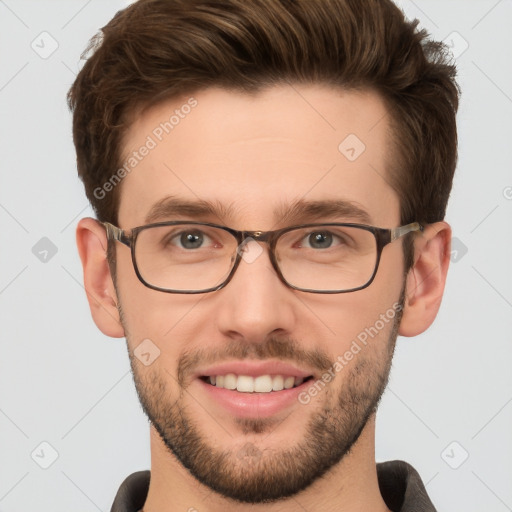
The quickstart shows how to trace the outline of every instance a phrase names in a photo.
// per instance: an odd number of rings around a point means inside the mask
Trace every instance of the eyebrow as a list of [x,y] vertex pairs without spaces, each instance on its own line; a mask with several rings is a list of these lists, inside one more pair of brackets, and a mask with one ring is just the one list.
[[[354,202],[342,199],[313,200],[309,201],[300,199],[289,204],[283,203],[274,209],[273,213],[277,223],[289,225],[331,219],[356,221],[366,224],[372,224],[372,219],[368,212]],[[215,217],[222,222],[226,219],[233,219],[241,209],[232,204],[228,206],[218,201],[213,202],[203,199],[191,200],[174,196],[167,196],[153,205],[145,218],[145,223],[148,224],[160,221],[170,220],[176,217],[184,217],[193,220]]]
[[167,196],[155,203],[151,208],[145,218],[146,223],[151,223],[170,219],[177,216],[191,219],[195,219],[207,217],[215,217],[220,219],[233,217],[237,210],[232,206],[227,206],[217,201],[213,202],[205,200],[190,200],[173,196]]
[[282,223],[291,224],[298,224],[304,222],[309,222],[330,219],[357,221],[366,224],[372,224],[372,219],[368,212],[354,202],[343,199],[315,200],[307,201],[301,199],[289,204],[283,204],[274,210],[274,217]]

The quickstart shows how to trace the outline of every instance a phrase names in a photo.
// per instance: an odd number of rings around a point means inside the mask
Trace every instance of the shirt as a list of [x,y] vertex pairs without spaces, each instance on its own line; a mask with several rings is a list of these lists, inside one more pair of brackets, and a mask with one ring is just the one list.
[[[377,472],[380,491],[385,503],[392,512],[437,512],[427,494],[423,483],[418,473],[411,465],[403,461],[390,461],[377,464]],[[117,493],[110,512],[139,512],[145,503],[149,487],[150,477],[150,470],[133,473],[124,480]]]

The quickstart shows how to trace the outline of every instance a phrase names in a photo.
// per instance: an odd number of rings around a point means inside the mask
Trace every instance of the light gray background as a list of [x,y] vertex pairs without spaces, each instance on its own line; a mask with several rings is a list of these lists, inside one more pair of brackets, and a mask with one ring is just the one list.
[[[77,176],[65,95],[80,65],[79,58],[89,38],[128,2],[92,0],[52,1],[0,0],[0,165],[1,169],[0,214],[2,233],[0,256],[0,512],[108,511],[120,482],[132,471],[149,468],[148,426],[134,391],[124,341],[108,339],[97,330],[89,315],[74,238],[77,219],[92,214]],[[512,0],[453,1],[404,0],[399,4],[437,38],[454,41],[463,93],[459,119],[460,158],[447,217],[457,241],[441,311],[432,329],[415,338],[400,338],[389,387],[380,409],[377,437],[377,460],[405,459],[417,467],[438,510],[501,512],[512,510],[512,278],[512,174],[510,165],[512,153],[512,31]],[[58,250],[43,263],[38,243],[45,236]],[[50,52],[53,38],[59,47],[45,59],[37,53]],[[39,466],[51,463],[53,449],[59,456],[47,470]]]

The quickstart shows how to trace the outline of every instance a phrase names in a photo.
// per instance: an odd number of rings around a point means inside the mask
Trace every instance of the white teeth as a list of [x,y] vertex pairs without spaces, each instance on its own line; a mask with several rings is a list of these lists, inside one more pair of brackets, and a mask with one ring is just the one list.
[[290,389],[303,383],[305,378],[300,377],[277,375],[263,375],[255,377],[242,375],[237,375],[230,373],[225,375],[209,376],[209,382],[214,386],[231,390],[236,390],[239,392],[249,392],[267,393],[273,391],[280,391],[284,389]]
[[236,375],[231,373],[224,376],[224,385],[223,387],[230,390],[233,390],[237,388],[237,379]]
[[295,379],[292,375],[291,377],[284,378],[284,388],[286,389],[290,389],[293,387]]
[[254,390],[254,380],[252,377],[248,376],[239,376],[236,388],[238,392],[253,392]]
[[259,376],[254,379],[254,391],[257,392],[268,392],[272,391],[272,379],[270,375],[262,375],[264,376]]
[[279,375],[277,375],[273,377],[273,381],[272,383],[274,392],[275,391],[279,391],[284,389],[284,380],[283,376]]

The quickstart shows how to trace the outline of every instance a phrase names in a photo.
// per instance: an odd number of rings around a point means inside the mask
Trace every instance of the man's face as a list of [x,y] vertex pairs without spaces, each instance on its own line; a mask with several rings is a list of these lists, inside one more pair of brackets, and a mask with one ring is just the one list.
[[[256,260],[242,260],[230,284],[216,292],[194,295],[164,293],[147,288],[136,277],[127,247],[117,244],[117,293],[138,393],[145,410],[166,446],[198,480],[227,497],[250,503],[287,497],[306,487],[341,460],[368,423],[387,381],[399,317],[393,315],[403,290],[403,259],[400,241],[385,247],[374,283],[361,291],[338,294],[312,294],[291,289],[280,281],[269,260],[267,244]],[[168,197],[189,201],[205,200],[223,207],[217,214],[198,217],[158,210],[162,216],[151,220],[196,220],[225,225],[238,230],[273,230],[290,225],[290,219],[274,213],[297,201],[345,200],[366,211],[372,225],[389,228],[399,225],[399,199],[387,182],[390,156],[389,121],[383,104],[376,94],[339,91],[318,86],[285,86],[266,89],[255,97],[213,88],[193,95],[198,103],[167,133],[157,130],[188,98],[162,103],[136,118],[124,141],[127,154],[143,146],[150,136],[157,143],[122,182],[119,223],[123,230],[146,224],[151,207]],[[254,393],[223,389],[208,383],[208,376],[227,375],[302,377],[308,379],[293,389]],[[148,367],[132,353],[147,338],[161,353]],[[356,218],[331,214],[315,218],[313,222],[359,222]],[[369,327],[375,327],[365,343],[353,341]],[[292,224],[308,223],[311,219],[297,217]],[[366,147],[354,145],[354,134]],[[323,373],[331,371],[331,379],[322,379]],[[337,147],[352,133],[341,150]]]

